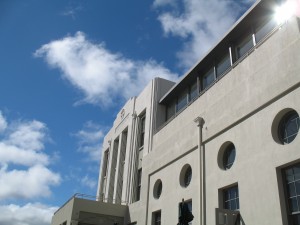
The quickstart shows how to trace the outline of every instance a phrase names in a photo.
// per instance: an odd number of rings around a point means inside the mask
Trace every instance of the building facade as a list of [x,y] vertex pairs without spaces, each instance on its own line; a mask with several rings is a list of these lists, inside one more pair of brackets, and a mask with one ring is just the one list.
[[[157,78],[150,82],[140,95],[129,100],[120,111],[111,129],[104,140],[96,201],[81,200],[75,196],[55,213],[52,224],[116,224],[173,225],[178,223],[179,205],[183,198],[195,217],[191,224],[209,225],[214,224],[261,224],[284,225],[300,224],[300,137],[298,133],[300,125],[300,19],[294,16],[279,24],[274,20],[274,9],[279,3],[274,0],[262,0],[256,2],[212,49],[177,83]],[[75,201],[82,201],[79,207],[75,207]]]

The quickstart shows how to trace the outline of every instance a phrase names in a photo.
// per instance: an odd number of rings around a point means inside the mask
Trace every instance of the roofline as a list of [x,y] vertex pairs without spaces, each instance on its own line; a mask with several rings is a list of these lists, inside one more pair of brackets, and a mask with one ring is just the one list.
[[220,39],[216,43],[213,47],[208,50],[206,54],[189,69],[179,81],[177,81],[175,85],[159,100],[159,103],[162,103],[169,94],[175,89],[176,89],[179,84],[192,72],[194,68],[210,54],[218,45],[220,43],[230,34],[245,17],[259,4],[265,0],[257,0],[239,19],[235,22],[229,30],[230,31],[226,32],[224,36]]

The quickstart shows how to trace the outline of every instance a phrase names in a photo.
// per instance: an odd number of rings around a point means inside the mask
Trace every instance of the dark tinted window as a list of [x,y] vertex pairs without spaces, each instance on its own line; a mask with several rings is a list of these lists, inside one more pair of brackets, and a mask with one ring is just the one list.
[[215,79],[214,71],[214,67],[212,67],[203,77],[203,81],[202,79],[203,85],[203,89],[207,88],[210,84],[212,84]]
[[224,207],[225,209],[234,210],[239,210],[239,197],[238,186],[235,186],[224,190],[223,192],[224,196]]
[[186,170],[184,177],[184,184],[186,188],[190,183],[192,178],[192,170],[190,166],[189,166]]
[[254,46],[253,43],[252,36],[250,35],[247,36],[243,38],[245,39],[243,39],[238,43],[236,47],[237,59],[238,59],[243,56]]
[[299,116],[296,111],[292,111],[284,115],[279,124],[279,126],[278,130],[280,141],[283,143],[281,144],[286,144],[290,143],[295,139],[297,135],[299,130],[300,124]]
[[223,160],[224,165],[223,163],[223,165],[225,170],[230,169],[233,164],[234,163],[236,154],[235,147],[233,144],[230,144],[226,149],[224,153]]
[[284,179],[286,187],[286,197],[288,205],[288,213],[293,225],[300,225],[300,174],[300,163],[289,168],[284,170],[284,175],[285,179]]
[[154,225],[161,225],[161,211],[157,211],[159,212],[155,212],[154,215]]
[[218,61],[216,67],[216,71],[217,77],[218,77],[224,73],[231,65],[229,53],[225,55],[222,59]]
[[136,195],[137,193],[136,197],[136,201],[139,201],[140,199],[141,185],[142,171],[142,169],[140,169],[138,170],[137,179],[138,177],[137,182],[137,191]]
[[187,105],[188,100],[187,95],[187,91],[185,91],[179,96],[178,97],[178,98],[176,110],[177,112],[179,111]]
[[275,28],[276,24],[274,19],[270,18],[270,19],[265,21],[259,25],[257,27],[255,30],[255,38],[257,43],[259,42],[266,36]]
[[189,97],[190,95],[189,99],[191,100],[195,98],[197,96],[198,96],[197,81],[192,85],[190,87],[190,92]]

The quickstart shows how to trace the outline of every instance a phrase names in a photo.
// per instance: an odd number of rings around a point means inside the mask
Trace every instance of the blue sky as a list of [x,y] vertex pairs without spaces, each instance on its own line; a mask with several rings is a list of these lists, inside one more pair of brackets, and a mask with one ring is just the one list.
[[98,0],[51,0],[0,0],[0,181],[0,225],[45,225],[50,223],[53,212],[75,193],[96,194],[102,140],[112,123],[120,108],[130,96],[137,95],[150,80],[157,76],[176,81],[181,76],[193,65],[220,39],[242,13],[250,7],[254,0],[148,0],[110,1]]

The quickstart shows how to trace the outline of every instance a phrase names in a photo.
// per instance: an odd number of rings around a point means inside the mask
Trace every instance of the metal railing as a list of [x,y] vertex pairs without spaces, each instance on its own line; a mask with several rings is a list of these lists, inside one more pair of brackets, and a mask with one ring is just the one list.
[[97,196],[89,195],[80,193],[76,193],[71,197],[60,207],[54,212],[54,215],[59,211],[73,199],[76,198],[90,200],[99,201],[103,199],[99,196]]

